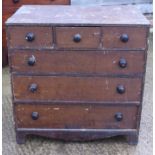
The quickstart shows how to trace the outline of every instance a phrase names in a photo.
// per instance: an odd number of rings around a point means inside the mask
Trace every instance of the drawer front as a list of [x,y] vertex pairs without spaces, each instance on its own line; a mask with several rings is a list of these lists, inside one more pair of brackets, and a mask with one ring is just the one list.
[[40,51],[33,51],[18,50],[14,51],[10,51],[10,64],[12,67],[12,72],[27,73],[35,74],[36,73],[44,74],[55,73],[66,73],[79,74],[77,73],[86,74],[130,74],[143,73],[144,71],[144,66],[145,62],[144,57],[144,51],[137,52],[131,51],[128,52],[124,51],[112,51],[108,52],[104,51]]
[[20,76],[14,75],[12,78],[14,99],[17,100],[53,100],[57,101],[61,100],[66,101],[97,101],[122,101],[126,102],[131,101],[140,101],[141,91],[141,82],[142,82],[140,78],[123,78],[89,77],[68,77],[63,76],[59,77],[53,76]]
[[20,7],[22,5],[26,5],[24,4],[29,5],[35,4],[36,6],[37,4],[40,5],[46,5],[50,4],[55,5],[63,5],[70,4],[70,0],[3,0],[3,7]]
[[26,27],[18,26],[10,26],[12,27],[8,27],[9,36],[8,40],[9,46],[9,48],[16,48],[23,49],[21,48],[28,49],[33,48],[37,49],[48,48],[52,48],[53,44],[52,28],[50,27],[40,27],[30,26]]
[[57,48],[78,48],[76,49],[85,48],[99,48],[100,44],[100,28],[98,27],[56,27],[56,44]]
[[15,107],[15,113],[16,127],[19,128],[61,128],[65,129],[68,128],[73,129],[92,128],[101,129],[99,128],[106,129],[132,129],[136,128],[136,124],[138,107],[134,106],[125,106],[127,107],[119,106],[105,106],[81,105],[83,106],[77,105],[44,105],[35,105],[17,104]]
[[148,31],[146,27],[103,27],[102,30],[103,35],[102,40],[103,48],[106,49],[145,49],[147,46],[147,33]]

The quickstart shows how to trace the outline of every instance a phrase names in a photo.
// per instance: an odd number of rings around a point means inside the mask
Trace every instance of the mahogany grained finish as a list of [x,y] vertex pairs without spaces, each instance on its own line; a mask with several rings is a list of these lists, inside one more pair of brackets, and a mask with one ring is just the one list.
[[[16,104],[15,109],[15,113],[16,127],[19,128],[59,128],[63,129],[67,128],[78,129],[86,129],[84,128],[93,129],[124,129],[128,129],[128,128],[132,129],[136,128],[137,112],[138,109],[137,106],[125,106],[127,107],[119,106],[114,107],[112,106],[106,106],[102,105],[98,106],[92,105],[51,105],[45,104],[47,105],[43,105],[29,104],[31,105],[23,104]],[[121,121],[117,121],[115,117],[115,116],[117,112],[121,112],[123,116],[123,118]],[[37,120],[33,120],[31,116],[33,112],[38,112],[39,115]]]
[[[38,74],[36,73],[45,74],[60,74],[64,73],[73,74],[107,74],[114,74],[112,75],[121,74],[127,75],[142,74],[144,71],[144,62],[145,56],[144,51],[127,51],[129,52],[123,51],[88,51],[53,51],[46,51],[44,50],[40,52],[41,51],[35,50],[11,50],[10,53],[11,61],[10,61],[12,68],[12,72],[18,73],[23,73]],[[126,60],[128,62],[127,63],[126,67],[122,68],[119,64],[119,62],[122,58]],[[34,65],[30,65],[29,66],[28,61],[33,55],[35,59],[35,61]]]
[[[6,35],[5,24],[4,24],[7,19],[21,6],[25,4],[27,5],[28,4],[32,4],[37,5],[35,4],[44,5],[70,5],[70,0],[2,0],[2,62],[3,66],[6,66],[8,63],[8,52],[6,39]],[[14,2],[17,1],[16,3]]]
[[70,0],[20,0],[16,3],[14,3],[14,0],[4,0],[3,3],[4,6],[17,7],[19,8],[21,5],[28,5],[32,4],[35,5],[33,4],[38,5],[66,5],[70,4]]
[[[101,29],[98,27],[56,27],[56,44],[57,48],[98,48],[100,47],[100,43]],[[81,40],[79,42],[75,42],[74,40],[74,36],[77,34],[79,34],[81,36]]]
[[7,28],[7,35],[11,76],[16,139],[19,144],[25,143],[26,136],[30,134],[65,140],[77,141],[83,141],[99,139],[120,135],[125,136],[129,144],[138,144],[138,138],[141,114],[143,91],[146,65],[147,43],[147,37],[149,25],[148,21],[134,8],[130,6],[109,6],[105,7],[95,6],[84,7],[80,6],[23,6],[19,11],[6,22]]
[[7,47],[6,43],[7,45],[6,40],[6,36],[5,29],[2,28],[2,44],[3,42],[2,47],[2,66],[6,66],[8,63],[8,51],[6,45]]
[[2,66],[6,66],[8,63],[8,52],[7,45],[6,36],[5,21],[14,13],[16,9],[12,8],[13,7],[8,8],[4,6],[3,2],[5,1],[3,0],[2,5]]
[[[104,34],[102,38],[103,48],[106,49],[142,49],[142,50],[146,49],[147,45],[147,44],[145,36],[147,36],[147,28],[145,27],[114,27],[108,26],[110,27],[103,27],[102,29],[102,33]],[[127,42],[122,42],[120,38],[122,34],[127,34],[129,39],[128,40]]]
[[[144,37],[141,36],[147,36],[147,29],[144,27],[129,27],[131,28],[125,27],[103,27],[102,30],[102,45],[98,43],[100,43],[101,30],[99,28],[89,27],[91,28],[86,27],[82,28],[78,27],[56,27],[56,44],[58,48],[94,48],[113,49],[145,49],[146,47],[146,41]],[[122,42],[120,38],[123,33],[124,35],[124,31],[129,37],[129,39],[126,43]],[[81,41],[78,43],[74,42],[73,40],[73,36],[78,33],[81,35]]]
[[[132,78],[130,79],[126,78],[94,77],[72,77],[64,76],[60,77],[54,76],[17,76],[13,75],[12,79],[14,98],[16,100],[53,100],[86,101],[106,101],[121,102],[119,101],[131,102],[140,101],[142,79],[140,78]],[[127,91],[123,94],[119,94],[116,89],[117,89],[118,84],[119,86],[120,84],[124,86],[126,90]],[[29,89],[31,85],[32,84],[37,84],[37,89],[35,92],[31,92]]]
[[[18,26],[16,27],[8,28],[8,30],[10,33],[8,44],[9,44],[9,48],[26,48],[24,49],[31,48],[52,48],[53,44],[53,40],[52,29],[51,27],[35,27],[31,26],[27,27],[22,27]],[[32,41],[28,41],[26,40],[26,36],[28,33],[32,33],[33,31],[34,36],[34,40]]]

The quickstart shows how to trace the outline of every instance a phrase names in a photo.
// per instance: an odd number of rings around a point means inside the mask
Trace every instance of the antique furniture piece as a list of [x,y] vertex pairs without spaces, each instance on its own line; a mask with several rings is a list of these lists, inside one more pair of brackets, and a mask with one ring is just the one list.
[[22,6],[6,23],[7,27],[7,36],[12,86],[14,115],[17,143],[24,143],[26,135],[32,134],[67,140],[90,140],[113,136],[122,135],[126,137],[129,144],[137,144],[140,123],[145,72],[145,68],[147,51],[147,39],[149,27],[149,23],[142,14],[131,6],[113,7],[112,6],[104,7],[56,6],[30,6]]
[[49,5],[66,5],[70,4],[70,0],[3,0],[2,3],[2,15],[3,13],[2,18],[2,65],[5,66],[8,64],[8,54],[6,40],[5,22],[20,6],[27,4],[32,4]]

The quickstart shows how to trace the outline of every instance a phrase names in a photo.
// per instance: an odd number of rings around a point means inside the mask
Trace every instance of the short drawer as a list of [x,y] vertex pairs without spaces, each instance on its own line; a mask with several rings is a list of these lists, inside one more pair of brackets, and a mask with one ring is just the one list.
[[147,35],[148,29],[145,27],[123,27],[125,26],[119,27],[112,27],[108,26],[110,27],[103,27],[102,30],[103,35],[102,36],[102,44],[104,49],[145,49],[147,46]]
[[12,70],[12,72],[24,73],[39,74],[59,74],[63,73],[78,74],[124,74],[128,75],[133,74],[142,74],[144,71],[144,66],[145,62],[144,55],[144,51],[89,51],[37,51],[33,51],[18,50],[14,51],[10,51],[9,56],[10,54],[10,63]]
[[52,29],[51,27],[43,27],[37,26],[39,27],[31,26],[33,27],[29,26],[25,27],[26,26],[11,26],[10,28],[9,26],[7,30],[8,34],[8,44],[9,48],[29,49],[33,48],[38,49],[48,48],[52,48],[53,44],[53,40]]
[[79,101],[96,102],[101,101],[99,102],[110,101],[122,101],[126,102],[131,101],[135,102],[136,101],[140,101],[141,91],[141,86],[142,80],[139,78],[121,78],[99,77],[82,77],[60,76],[31,76],[13,75],[12,78],[13,91],[14,99],[19,101],[20,100],[49,100],[60,101],[58,100],[65,101]]
[[78,48],[76,49],[85,48],[93,48],[95,49],[100,47],[100,37],[101,33],[100,32],[100,28],[98,27],[56,27],[56,44],[57,48]]
[[19,128],[57,128],[68,129],[66,128],[73,129],[82,129],[86,128],[99,129],[134,129],[137,127],[136,126],[138,107],[134,106],[107,106],[79,105],[46,105],[48,104],[42,105],[33,105],[21,104],[17,104],[15,107],[15,113],[16,127]]

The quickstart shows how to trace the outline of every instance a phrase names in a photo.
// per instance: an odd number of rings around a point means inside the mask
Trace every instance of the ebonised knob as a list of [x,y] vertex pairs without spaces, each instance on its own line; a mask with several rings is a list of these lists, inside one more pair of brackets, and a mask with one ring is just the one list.
[[127,34],[122,34],[120,38],[121,41],[125,43],[128,42],[129,38]]
[[73,38],[74,42],[80,42],[81,40],[81,35],[79,34],[75,34]]
[[15,3],[18,3],[20,1],[18,0],[12,0],[14,4]]
[[36,91],[37,91],[38,86],[36,85],[38,84],[32,83],[29,88],[30,91],[34,93]]
[[121,94],[125,93],[125,87],[122,85],[118,85],[117,88],[116,88],[118,93]]
[[117,121],[122,121],[123,117],[123,114],[120,112],[115,113],[115,116],[114,116]]
[[26,34],[25,39],[30,42],[32,42],[35,38],[35,37],[34,33],[30,32]]
[[34,56],[32,54],[32,56],[28,58],[28,64],[29,66],[33,66],[35,64],[36,60]]
[[126,59],[122,58],[119,60],[119,65],[121,68],[125,68],[127,66],[127,62]]
[[37,112],[33,112],[31,113],[31,117],[33,120],[37,120],[39,117],[39,113]]

